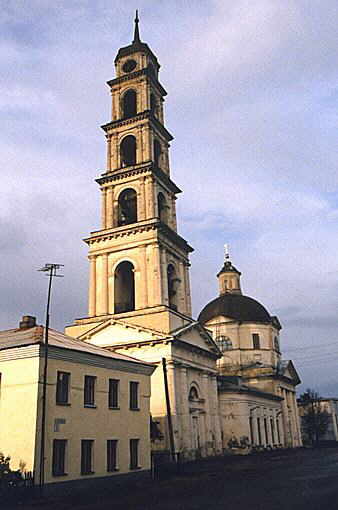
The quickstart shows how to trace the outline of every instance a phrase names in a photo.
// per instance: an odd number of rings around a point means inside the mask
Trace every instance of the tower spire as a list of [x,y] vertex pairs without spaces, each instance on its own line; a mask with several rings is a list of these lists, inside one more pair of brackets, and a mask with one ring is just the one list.
[[136,10],[136,16],[134,22],[135,22],[134,35],[133,44],[142,42],[141,41],[140,39],[139,28],[139,23],[138,10]]

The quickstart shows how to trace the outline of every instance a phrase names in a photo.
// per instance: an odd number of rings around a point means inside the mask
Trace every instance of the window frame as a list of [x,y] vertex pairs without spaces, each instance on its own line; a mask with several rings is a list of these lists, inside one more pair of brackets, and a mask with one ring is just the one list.
[[[140,410],[139,403],[139,382],[137,381],[129,381],[129,409],[133,411],[138,411]],[[133,389],[131,388],[135,388],[135,392]]]
[[[116,439],[107,439],[106,448],[106,464],[107,472],[115,472],[119,470],[118,465],[118,440]],[[113,449],[110,447],[114,445]]]
[[[97,377],[95,376],[89,375],[85,375],[84,378],[84,384],[83,399],[84,407],[89,408],[95,408],[97,407],[95,403],[95,394]],[[88,387],[89,380],[93,382],[92,387]],[[88,400],[88,394],[90,394],[90,398]]]
[[261,341],[259,333],[252,333],[252,337],[253,347],[254,350],[258,350],[261,349]]
[[52,476],[55,477],[62,476],[66,476],[67,474],[65,467],[66,467],[66,456],[68,439],[53,439],[52,458]]
[[[70,405],[69,396],[70,398],[70,383],[71,373],[69,372],[61,371],[57,371],[56,390],[56,394],[55,396],[57,405]],[[66,399],[62,398],[64,395],[64,383],[63,378],[61,382],[59,378],[60,375],[65,376],[67,376],[66,381],[67,379],[65,395],[66,393]]]
[[140,469],[139,458],[139,449],[140,439],[138,438],[131,438],[129,441],[129,461],[130,459],[129,465],[129,469],[131,470],[135,470]]
[[108,385],[108,405],[109,409],[120,409],[119,405],[120,397],[120,381],[119,379],[109,378]]
[[[82,439],[81,442],[81,475],[89,475],[94,474],[93,465],[93,460],[94,454],[93,456],[94,448],[94,440],[92,439]],[[89,457],[89,463],[88,461],[88,457]],[[87,455],[89,456],[85,457]]]

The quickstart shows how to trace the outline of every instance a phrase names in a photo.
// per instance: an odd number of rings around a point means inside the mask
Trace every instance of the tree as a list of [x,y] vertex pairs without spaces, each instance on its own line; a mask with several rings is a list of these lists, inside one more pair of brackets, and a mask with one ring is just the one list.
[[0,488],[5,487],[11,485],[15,485],[22,480],[22,476],[20,470],[15,471],[11,470],[10,465],[10,457],[5,455],[0,451]]
[[331,416],[323,407],[322,400],[319,394],[312,389],[307,389],[300,397],[298,401],[303,410],[301,414],[302,426],[303,431],[308,440],[314,445],[318,445],[320,439],[327,431]]

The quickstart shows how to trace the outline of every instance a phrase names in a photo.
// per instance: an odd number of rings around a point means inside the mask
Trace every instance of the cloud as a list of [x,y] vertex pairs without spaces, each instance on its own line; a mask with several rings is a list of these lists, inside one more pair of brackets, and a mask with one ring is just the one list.
[[[1,36],[0,57],[3,71],[0,86],[2,190],[0,205],[2,292],[0,319],[2,328],[13,327],[24,313],[33,312],[43,321],[47,281],[35,270],[48,261],[64,263],[65,278],[57,280],[53,294],[52,326],[61,329],[75,317],[85,315],[87,306],[87,249],[80,239],[99,226],[99,192],[93,180],[105,169],[105,140],[99,126],[110,120],[110,96],[105,82],[114,76],[113,61],[118,48],[131,42],[134,8],[141,10],[141,35],[158,56],[162,65],[160,78],[169,93],[166,99],[166,124],[176,137],[170,150],[172,177],[184,191],[177,202],[179,230],[196,249],[191,258],[192,285],[195,316],[218,293],[216,275],[222,263],[223,242],[229,242],[234,263],[243,273],[243,290],[263,303],[271,313],[277,313],[283,325],[283,343],[286,357],[291,346],[305,347],[335,340],[337,224],[338,194],[336,135],[338,94],[337,89],[337,2],[329,0],[325,3],[287,0],[253,2],[213,0],[195,5],[177,0],[167,3],[146,0],[126,3],[103,0],[52,4],[39,0],[32,0],[29,10],[20,1],[12,0],[0,12]],[[334,367],[328,375],[320,363],[316,372],[302,368],[304,384],[333,389]]]

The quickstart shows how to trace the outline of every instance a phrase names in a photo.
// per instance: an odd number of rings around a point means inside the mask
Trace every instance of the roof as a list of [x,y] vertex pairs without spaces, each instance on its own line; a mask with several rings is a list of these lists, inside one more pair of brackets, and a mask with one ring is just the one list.
[[241,275],[241,272],[234,266],[232,264],[230,260],[226,260],[222,268],[217,275],[218,276],[223,273],[228,272],[234,272],[238,274],[239,275]]
[[[91,354],[102,357],[135,363],[143,365],[152,366],[151,364],[116,352],[112,352],[88,343],[81,340],[75,339],[53,329],[49,328],[48,333],[48,344],[51,346],[64,349],[83,352],[87,354]],[[44,345],[45,329],[43,326],[36,326],[26,329],[22,329],[18,328],[4,331],[0,331],[0,351],[13,348],[23,347],[35,344]]]
[[218,316],[225,316],[239,321],[268,323],[272,323],[272,318],[264,306],[252,298],[241,294],[225,293],[212,301],[205,306],[198,317],[199,322],[203,324],[212,319]]

